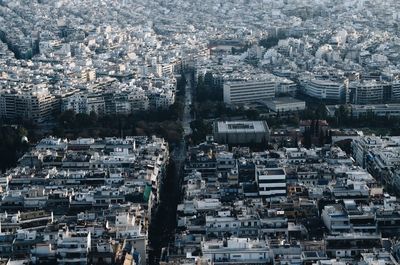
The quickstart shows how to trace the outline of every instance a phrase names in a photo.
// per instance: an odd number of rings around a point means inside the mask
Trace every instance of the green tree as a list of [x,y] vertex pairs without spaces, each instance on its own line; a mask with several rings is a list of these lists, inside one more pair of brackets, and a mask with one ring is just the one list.
[[75,116],[75,112],[72,110],[68,110],[62,113],[61,113],[58,119],[59,123],[63,126],[67,126],[70,127],[74,125],[76,117]]

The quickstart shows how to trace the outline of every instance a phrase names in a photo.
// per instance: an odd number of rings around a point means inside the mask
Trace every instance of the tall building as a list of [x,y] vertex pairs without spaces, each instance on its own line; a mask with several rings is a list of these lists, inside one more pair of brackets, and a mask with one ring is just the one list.
[[286,171],[282,168],[273,168],[257,167],[256,176],[257,183],[258,185],[258,189],[259,195],[267,198],[271,200],[278,200],[283,197],[286,198],[287,191],[286,188]]
[[392,85],[391,94],[392,92],[391,99],[395,101],[399,101],[400,99],[400,80],[397,80],[393,81],[391,85]]
[[0,92],[0,117],[7,119],[22,119],[31,120],[35,122],[42,122],[47,120],[51,118],[52,114],[56,111],[57,107],[57,101],[56,97],[49,92],[46,88],[36,88],[33,90],[15,90],[17,89],[9,90],[4,90]]
[[366,81],[362,82],[357,82],[351,83],[349,88],[351,92],[351,99],[352,103],[357,104],[367,104],[382,103],[384,102],[385,88],[384,84],[380,82],[372,81],[364,82]]
[[275,91],[277,85],[275,81],[261,80],[253,80],[251,81],[234,81],[228,82],[223,85],[223,98],[225,103],[230,104],[236,104],[256,102],[262,100],[267,100],[271,99],[275,97]]

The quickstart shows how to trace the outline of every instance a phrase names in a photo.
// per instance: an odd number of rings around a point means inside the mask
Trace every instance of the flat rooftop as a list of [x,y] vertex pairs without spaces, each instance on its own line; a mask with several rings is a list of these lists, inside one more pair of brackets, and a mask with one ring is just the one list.
[[258,170],[264,175],[268,175],[272,176],[277,175],[285,175],[285,173],[284,169],[280,168],[263,168]]
[[285,173],[283,169],[268,169],[265,171],[267,174],[268,175],[285,175]]
[[222,122],[217,122],[216,127],[216,131],[219,133],[266,133],[268,130],[268,126],[266,122],[264,121],[226,121]]
[[282,104],[299,103],[305,103],[305,101],[296,99],[291,97],[278,97],[280,98],[275,98],[271,100],[268,100],[267,103],[274,103],[276,105]]

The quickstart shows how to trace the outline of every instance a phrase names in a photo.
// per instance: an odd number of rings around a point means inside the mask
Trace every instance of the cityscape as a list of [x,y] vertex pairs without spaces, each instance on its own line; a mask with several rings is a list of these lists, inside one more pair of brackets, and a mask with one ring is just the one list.
[[0,265],[232,265],[400,265],[400,1],[394,0],[169,0],[0,0]]

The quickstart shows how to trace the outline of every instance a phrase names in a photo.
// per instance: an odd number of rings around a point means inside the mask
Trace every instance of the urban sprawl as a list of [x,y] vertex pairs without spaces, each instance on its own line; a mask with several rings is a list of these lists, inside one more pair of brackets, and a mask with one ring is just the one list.
[[142,1],[129,0],[0,0],[0,265],[46,264],[187,265],[269,264],[274,265],[398,265],[400,261],[400,0],[201,0]]

